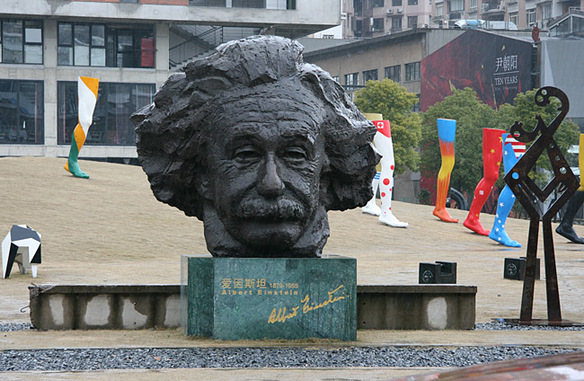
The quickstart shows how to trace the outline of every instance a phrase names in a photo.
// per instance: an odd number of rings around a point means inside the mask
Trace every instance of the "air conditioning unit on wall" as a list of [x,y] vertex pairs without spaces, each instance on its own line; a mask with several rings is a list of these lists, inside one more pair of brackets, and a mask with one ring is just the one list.
[[403,11],[403,9],[401,8],[397,8],[397,13],[402,13]]
[[386,13],[389,14],[393,14],[394,10],[393,12],[393,9],[387,9]]

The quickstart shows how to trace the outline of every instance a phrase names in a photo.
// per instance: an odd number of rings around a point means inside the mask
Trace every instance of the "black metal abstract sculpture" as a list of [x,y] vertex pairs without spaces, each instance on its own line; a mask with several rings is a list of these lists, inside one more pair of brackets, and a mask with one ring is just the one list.
[[136,126],[138,157],[157,199],[203,221],[207,248],[213,256],[242,257],[319,257],[329,234],[326,210],[342,210],[363,206],[372,196],[371,183],[379,157],[371,146],[376,129],[357,109],[340,85],[321,68],[302,62],[302,45],[289,39],[273,36],[255,36],[220,45],[214,54],[189,64],[183,73],[171,76],[157,93],[153,103],[133,115],[132,120]]
[[[570,198],[579,186],[578,180],[571,170],[553,137],[569,110],[569,102],[567,96],[559,89],[552,87],[543,87],[536,92],[535,99],[536,104],[542,107],[548,105],[552,96],[560,100],[561,105],[558,109],[559,113],[550,124],[546,125],[540,116],[536,116],[537,126],[532,131],[525,131],[522,123],[516,122],[511,128],[510,132],[518,141],[526,143],[534,141],[526,152],[506,175],[505,180],[529,216],[530,220],[526,260],[525,274],[519,324],[534,324],[532,317],[539,225],[542,220],[544,247],[544,257],[546,280],[548,325],[562,325],[562,320],[551,221],[560,209]],[[552,164],[553,178],[542,190],[528,175],[538,159],[545,151]],[[560,192],[559,196],[547,206],[544,202],[555,191]]]

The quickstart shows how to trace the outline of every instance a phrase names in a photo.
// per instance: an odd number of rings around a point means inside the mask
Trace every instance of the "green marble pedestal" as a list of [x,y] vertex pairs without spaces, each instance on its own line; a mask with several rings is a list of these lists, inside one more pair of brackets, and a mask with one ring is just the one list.
[[348,340],[356,340],[356,259],[337,256],[324,258],[214,258],[208,255],[195,256],[183,256],[181,264],[181,325],[186,336],[205,336],[223,340],[256,339],[288,339],[321,338]]

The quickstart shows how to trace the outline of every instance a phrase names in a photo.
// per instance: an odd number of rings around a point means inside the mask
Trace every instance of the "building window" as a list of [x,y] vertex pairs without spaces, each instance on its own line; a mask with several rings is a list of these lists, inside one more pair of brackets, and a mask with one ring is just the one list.
[[355,26],[354,31],[355,37],[362,37],[363,35],[363,21],[361,20],[355,20]]
[[266,8],[266,5],[265,0],[232,0],[232,7],[235,8]]
[[58,23],[58,65],[63,66],[134,67],[154,67],[154,57],[155,53],[154,40],[154,33],[152,28],[125,28],[107,27],[102,24],[86,24]]
[[463,11],[464,9],[464,0],[451,0],[450,3],[450,12],[456,12]]
[[530,27],[532,27],[536,25],[536,15],[535,8],[531,9],[527,9],[526,11],[527,21],[527,25]]
[[418,5],[418,0],[408,0],[408,5]]
[[[106,83],[100,82],[97,101],[93,117],[93,121],[86,140],[86,144],[93,145],[114,145],[131,146],[135,144],[135,135],[134,128],[129,117],[136,111],[152,102],[155,91],[155,84]],[[58,96],[58,128],[57,132],[58,144],[71,144],[71,135],[78,121],[78,103],[77,82],[58,82],[57,86]]]
[[372,7],[384,7],[385,5],[385,1],[383,0],[372,0]]
[[363,71],[363,85],[364,85],[370,80],[374,81],[378,80],[378,70],[376,69],[372,69],[374,70]]
[[402,29],[402,17],[400,16],[396,16],[398,17],[392,17],[391,20],[392,23],[391,27],[391,31],[395,32],[396,31],[401,31]]
[[384,68],[385,74],[385,78],[387,78],[395,82],[400,83],[401,79],[401,67],[400,65],[396,65],[394,66],[386,67]]
[[372,27],[371,31],[374,32],[383,32],[384,30],[384,19],[382,18],[375,18],[373,19],[372,20]]
[[477,9],[477,0],[470,0],[470,10],[472,11]]
[[411,29],[416,28],[418,23],[418,17],[416,16],[410,16],[406,18],[408,19],[407,20],[408,26],[407,27]]
[[442,3],[440,4],[436,4],[436,15],[439,17],[443,16],[444,12],[444,8]]
[[411,63],[405,64],[405,82],[421,80],[420,79],[420,62],[415,62]]
[[224,0],[189,0],[189,5],[194,6],[217,7],[226,7],[226,1]]
[[402,6],[402,0],[392,0],[392,6]]
[[42,81],[0,80],[0,144],[44,144],[44,86]]
[[518,13],[510,13],[509,16],[509,21],[517,25],[518,23]]
[[548,20],[552,18],[552,8],[551,4],[545,4],[541,6],[542,14],[542,20]]
[[358,73],[352,73],[350,74],[346,74],[344,77],[346,86],[357,86],[359,83],[359,77]]
[[42,21],[32,20],[1,20],[0,25],[1,32],[0,35],[0,47],[1,49],[0,62],[12,64],[43,64],[43,25]]

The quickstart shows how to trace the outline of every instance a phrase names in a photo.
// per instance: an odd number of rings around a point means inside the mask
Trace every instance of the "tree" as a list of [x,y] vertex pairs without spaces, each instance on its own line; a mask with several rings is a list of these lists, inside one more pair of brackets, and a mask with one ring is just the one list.
[[366,86],[355,93],[355,103],[362,113],[382,113],[384,120],[390,121],[395,161],[395,174],[403,173],[408,168],[413,171],[418,171],[419,157],[417,149],[421,136],[421,116],[411,110],[418,101],[416,94],[408,93],[406,89],[390,79],[385,79],[381,81],[367,81]]
[[[482,128],[498,128],[508,131],[515,121],[524,122],[524,128],[529,131],[536,125],[535,115],[541,115],[545,123],[549,124],[558,114],[559,100],[552,98],[550,103],[545,107],[537,106],[534,101],[536,90],[519,93],[515,98],[513,104],[504,104],[496,111],[479,100],[475,91],[469,88],[461,90],[453,89],[453,94],[447,97],[441,102],[430,107],[423,115],[421,149],[421,160],[420,167],[424,177],[432,177],[437,175],[441,163],[436,122],[437,118],[457,119],[457,126],[455,142],[456,156],[456,163],[451,176],[450,186],[471,195],[483,175],[482,166]],[[555,140],[568,161],[574,164],[575,156],[567,152],[569,147],[578,143],[579,134],[577,125],[569,120],[564,120],[554,136]],[[545,173],[542,169],[551,170],[551,165],[547,155],[542,155],[531,173],[532,178],[542,187],[546,185],[548,180]],[[501,175],[497,184],[498,188],[504,186],[504,182],[502,178],[503,168],[501,166]]]
[[457,121],[455,144],[455,150],[456,164],[451,175],[450,186],[472,195],[476,186],[483,175],[482,128],[505,128],[498,113],[488,105],[479,100],[476,92],[469,87],[462,90],[453,89],[452,94],[439,103],[434,104],[423,114],[420,164],[422,175],[428,178],[436,176],[441,166],[441,160],[436,119],[453,119]]
[[[539,106],[534,102],[537,89],[523,93],[519,93],[514,99],[513,105],[503,105],[500,109],[500,114],[501,118],[509,129],[515,121],[523,122],[525,130],[530,131],[536,126],[536,116],[540,115],[547,126],[559,113],[557,110],[561,103],[557,98],[551,98],[550,103],[544,107]],[[578,126],[569,119],[564,119],[554,135],[554,139],[565,157],[571,165],[577,166],[577,154],[567,153],[570,146],[578,144],[579,136]],[[549,158],[544,152],[540,157],[530,175],[542,189],[549,182],[550,176],[551,164]],[[527,149],[533,143],[527,143]]]

